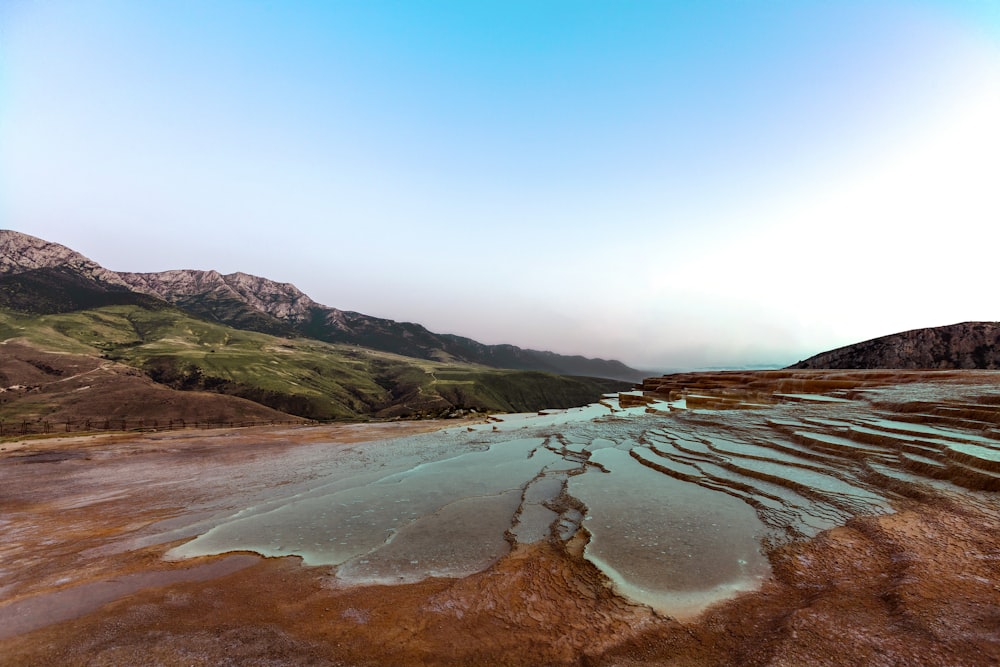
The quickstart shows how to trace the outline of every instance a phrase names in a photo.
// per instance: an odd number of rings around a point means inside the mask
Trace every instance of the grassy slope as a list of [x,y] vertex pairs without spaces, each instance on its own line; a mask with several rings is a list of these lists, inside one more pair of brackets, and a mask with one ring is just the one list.
[[177,421],[181,423],[286,422],[290,416],[246,399],[214,392],[196,391],[178,391],[153,381],[146,374],[132,367],[96,356],[47,351],[23,341],[3,340],[0,350],[0,424],[47,422],[90,430],[90,424],[106,430],[115,426],[125,429],[125,421],[133,428],[146,425],[153,427]]
[[308,339],[287,339],[236,329],[192,317],[177,309],[122,305],[51,315],[29,316],[0,311],[0,340],[21,337],[44,349],[78,354],[101,355],[147,371],[155,380],[178,389],[202,389],[239,396],[285,412],[316,419],[349,418],[370,415],[383,416],[436,415],[460,408],[500,411],[516,411],[577,405],[596,399],[600,392],[621,389],[621,383],[529,372],[497,370],[479,366],[428,361]]

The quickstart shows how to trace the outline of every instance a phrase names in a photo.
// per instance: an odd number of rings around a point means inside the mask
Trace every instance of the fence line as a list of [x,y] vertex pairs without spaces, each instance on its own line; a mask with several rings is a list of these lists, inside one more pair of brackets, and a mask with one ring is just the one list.
[[59,421],[54,422],[45,420],[33,421],[24,420],[11,422],[0,420],[0,437],[42,434],[100,432],[104,431],[125,432],[146,432],[160,430],[238,428],[258,426],[297,425],[310,422],[299,420],[238,421],[234,420],[217,422],[177,419],[162,420],[152,419],[119,419],[90,419]]

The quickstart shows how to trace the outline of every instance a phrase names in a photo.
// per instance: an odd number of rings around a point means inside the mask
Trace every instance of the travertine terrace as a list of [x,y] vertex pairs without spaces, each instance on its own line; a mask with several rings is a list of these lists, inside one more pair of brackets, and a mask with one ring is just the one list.
[[[497,417],[487,422],[387,424],[5,442],[0,457],[3,543],[0,552],[0,664],[443,664],[734,665],[867,664],[991,665],[1000,660],[1000,501],[1000,374],[995,372],[775,371],[676,375],[650,379],[637,391],[580,411]],[[388,537],[359,556],[350,551],[349,530],[377,525],[360,514],[376,505],[357,504],[346,517],[336,504],[365,497],[372,484],[397,491],[415,516],[375,511]],[[509,479],[500,490],[473,485],[476,462],[503,463]],[[443,504],[438,508],[417,481],[430,471]],[[422,571],[423,557],[455,554],[445,566]],[[477,549],[453,549],[448,540],[468,540],[472,522]],[[277,526],[283,530],[280,542],[260,542]],[[298,543],[290,516],[307,528]]]

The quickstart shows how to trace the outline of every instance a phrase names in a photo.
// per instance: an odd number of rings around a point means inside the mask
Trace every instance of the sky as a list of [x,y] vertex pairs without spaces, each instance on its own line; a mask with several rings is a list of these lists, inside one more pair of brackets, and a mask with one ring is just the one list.
[[233,2],[228,0],[3,0],[0,4],[0,225],[69,246],[112,270],[146,272],[185,268],[249,273],[294,284],[320,303],[497,343],[614,359],[645,369],[786,365],[828,349],[908,329],[1000,318],[1000,0],[699,1],[635,0]]

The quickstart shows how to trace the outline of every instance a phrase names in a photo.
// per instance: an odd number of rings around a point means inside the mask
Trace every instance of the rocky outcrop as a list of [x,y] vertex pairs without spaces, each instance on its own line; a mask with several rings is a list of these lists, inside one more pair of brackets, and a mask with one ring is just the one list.
[[15,275],[35,270],[65,267],[82,276],[103,284],[125,288],[129,287],[117,273],[106,269],[79,253],[65,246],[11,230],[0,230],[0,275]]
[[153,308],[165,305],[160,299],[137,293],[114,272],[106,269],[83,255],[64,246],[11,230],[0,230],[0,308],[28,314],[44,314],[61,313],[115,305],[136,305]]
[[118,277],[137,291],[156,296],[170,302],[182,305],[193,297],[210,298],[217,301],[236,300],[270,316],[293,323],[308,321],[314,308],[325,308],[314,301],[290,283],[282,283],[240,272],[225,275],[213,270],[172,270],[156,273],[120,273]]
[[967,322],[946,326],[912,330],[874,339],[824,352],[789,367],[797,369],[1000,369],[1000,322]]

